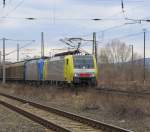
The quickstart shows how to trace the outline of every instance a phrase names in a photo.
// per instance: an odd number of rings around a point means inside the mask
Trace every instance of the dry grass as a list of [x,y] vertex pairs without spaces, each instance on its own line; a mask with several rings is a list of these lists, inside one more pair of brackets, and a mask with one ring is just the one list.
[[139,119],[141,118],[142,120],[143,116],[146,116],[150,114],[150,104],[149,99],[136,97],[127,96],[123,96],[117,95],[119,96],[108,94],[110,95],[101,95],[101,101],[100,101],[104,108],[108,110],[108,113],[111,113],[114,117],[123,118],[135,118]]
[[1,86],[0,91],[7,92],[17,95],[25,96],[31,99],[43,101],[56,106],[60,106],[65,108],[66,109],[71,109],[74,111],[78,112],[91,111],[91,110],[96,112],[100,111],[107,115],[120,119],[142,119],[146,116],[150,116],[150,98],[149,96],[145,97],[128,96],[122,95],[110,94],[98,93],[95,91],[91,89],[84,91],[80,91],[77,97],[73,91],[66,89],[60,89],[56,87],[31,87],[33,86],[18,85],[12,84],[10,85]]
[[102,88],[106,88],[120,90],[124,90],[134,92],[150,92],[150,84],[148,83],[143,84],[145,83],[141,83],[134,81],[130,82],[113,82],[109,84],[108,84],[104,82],[99,82],[99,86],[98,87]]
[[[143,85],[144,73],[143,68],[143,64],[136,64],[136,62],[133,66],[129,63],[115,64],[107,63],[105,64],[98,64],[99,70],[100,70],[99,81],[100,83],[104,82],[103,83],[111,85],[111,84],[122,83],[128,84],[129,83],[135,83],[141,85],[141,84]],[[146,84],[150,84],[150,69],[146,68],[145,71],[146,75],[145,73],[145,81],[144,83]]]

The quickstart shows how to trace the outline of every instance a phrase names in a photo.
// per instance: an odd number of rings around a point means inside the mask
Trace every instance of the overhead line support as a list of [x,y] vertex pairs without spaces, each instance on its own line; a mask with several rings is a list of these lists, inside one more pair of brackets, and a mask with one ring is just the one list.
[[3,81],[2,81],[4,85],[6,82],[6,77],[5,64],[5,43],[6,39],[4,37],[3,40]]

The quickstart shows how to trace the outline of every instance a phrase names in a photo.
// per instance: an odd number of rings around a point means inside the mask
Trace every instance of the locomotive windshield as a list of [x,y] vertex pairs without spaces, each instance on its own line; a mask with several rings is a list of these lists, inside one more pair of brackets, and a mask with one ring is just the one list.
[[74,59],[74,67],[79,69],[83,69],[83,68],[87,69],[91,69],[94,68],[94,63],[93,56],[74,56],[73,61]]

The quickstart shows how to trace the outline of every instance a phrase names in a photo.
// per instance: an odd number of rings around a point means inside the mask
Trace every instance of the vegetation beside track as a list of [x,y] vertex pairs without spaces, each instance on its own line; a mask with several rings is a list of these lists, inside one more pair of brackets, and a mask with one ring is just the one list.
[[109,93],[97,92],[98,91],[91,88],[78,91],[78,95],[75,94],[75,92],[67,88],[63,88],[51,86],[43,87],[35,87],[23,85],[19,85],[11,84],[2,87],[1,85],[0,90],[0,92],[4,92],[15,95],[27,98],[28,99],[39,102],[48,106],[52,106],[58,108],[75,113],[101,121],[103,121],[107,123],[116,125],[121,127],[128,128],[132,130],[142,131],[143,129],[146,131],[150,131],[150,122],[147,120],[150,120],[150,115],[149,117],[150,109],[150,105],[149,101],[150,97],[148,96],[139,97],[137,96],[132,97],[132,96],[113,94]]

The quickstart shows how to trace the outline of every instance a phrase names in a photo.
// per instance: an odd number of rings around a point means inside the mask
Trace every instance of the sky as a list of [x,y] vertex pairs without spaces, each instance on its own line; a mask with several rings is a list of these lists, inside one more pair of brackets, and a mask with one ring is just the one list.
[[[134,51],[139,53],[139,54],[143,55],[143,29],[146,29],[146,57],[150,57],[149,33],[150,29],[150,22],[142,22],[141,24],[134,21],[129,20],[125,20],[125,18],[136,19],[149,19],[150,17],[149,11],[150,5],[150,0],[123,0],[124,6],[124,14],[122,11],[121,4],[121,0],[37,0],[6,0],[6,4],[3,9],[2,0],[0,3],[0,39],[4,37],[11,40],[6,40],[6,53],[16,50],[16,45],[18,44],[21,46],[28,45],[27,47],[20,49],[20,59],[22,59],[27,55],[31,57],[36,56],[40,56],[41,32],[44,32],[45,54],[47,56],[56,52],[60,51],[54,49],[66,48],[68,47],[64,43],[60,42],[60,38],[61,39],[72,37],[81,37],[85,39],[91,40],[93,31],[97,33],[97,39],[100,43],[98,44],[99,48],[103,47],[109,42],[114,39],[118,39],[124,42],[128,45],[134,44]],[[82,48],[91,51],[92,43],[88,42],[83,44]],[[16,52],[12,53],[14,54],[10,54],[5,58],[12,61],[16,61]],[[33,20],[28,20],[24,18],[37,18]],[[2,52],[2,41],[0,41],[0,48]],[[35,42],[25,41],[20,40],[35,40]],[[91,20],[97,18],[102,20],[97,21]]]

